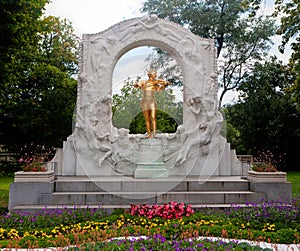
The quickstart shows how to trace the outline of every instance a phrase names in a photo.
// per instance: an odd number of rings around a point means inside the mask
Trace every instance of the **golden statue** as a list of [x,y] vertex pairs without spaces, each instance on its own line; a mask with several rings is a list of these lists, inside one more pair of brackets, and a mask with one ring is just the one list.
[[134,84],[134,87],[139,88],[143,90],[143,94],[141,102],[141,106],[145,120],[146,124],[147,136],[148,138],[152,138],[155,137],[156,129],[156,122],[157,104],[155,96],[155,92],[164,90],[167,85],[171,84],[170,82],[160,79],[156,79],[157,75],[156,71],[152,69],[148,72],[148,78],[150,78],[146,81],[141,81],[137,83]]

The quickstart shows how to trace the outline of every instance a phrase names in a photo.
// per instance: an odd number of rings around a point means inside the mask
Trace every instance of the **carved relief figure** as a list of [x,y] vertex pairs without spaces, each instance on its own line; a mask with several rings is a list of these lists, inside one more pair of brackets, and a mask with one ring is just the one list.
[[128,161],[133,162],[135,158],[134,159],[135,148],[135,144],[132,144],[130,140],[129,131],[129,130],[124,128],[120,128],[119,130],[118,128],[118,138],[116,142],[115,143],[115,155],[122,161]]
[[184,126],[182,125],[178,125],[176,132],[171,134],[165,134],[165,138],[164,141],[165,145],[164,156],[164,161],[168,166],[173,167],[174,167],[175,163],[175,159],[176,160],[180,150],[181,146],[181,139],[182,135],[184,132]]
[[97,73],[96,72],[104,69],[105,67],[105,63],[110,55],[112,49],[116,42],[116,41],[113,37],[103,38],[99,37],[91,41],[91,42],[95,47],[90,57],[91,57],[91,68],[93,73]]
[[200,121],[201,117],[200,114],[203,109],[203,104],[201,100],[201,97],[197,96],[193,96],[189,98],[188,97],[186,104],[188,108],[186,111],[188,114],[185,125],[187,131],[190,131],[194,129],[194,128],[198,128],[198,127],[201,122]]
[[143,90],[143,94],[141,102],[141,106],[145,120],[146,124],[147,136],[148,138],[152,138],[155,136],[156,130],[156,120],[157,108],[157,104],[155,96],[155,92],[164,90],[167,85],[171,84],[170,82],[160,79],[156,79],[157,74],[155,70],[151,69],[148,73],[148,78],[150,78],[146,81],[140,81],[139,83],[135,83],[133,87],[139,88]]
[[116,131],[117,129],[112,126],[112,118],[111,103],[112,99],[111,96],[106,96],[96,105],[94,121],[94,129],[95,137],[97,141],[98,142],[97,147],[101,152],[105,152],[104,156],[99,158],[98,163],[100,167],[102,166],[102,162],[108,158],[113,154],[113,148],[112,144],[116,139]]
[[165,28],[160,27],[160,25],[158,21],[158,16],[154,14],[150,14],[152,15],[147,15],[143,16],[136,22],[127,27],[124,31],[120,33],[120,39],[122,40],[126,40],[130,39],[134,34],[140,33],[146,30],[150,30],[152,29],[159,34],[164,37],[168,37],[168,39],[174,41],[172,42],[177,42],[181,40],[182,36],[173,31],[172,28],[163,27]]
[[145,30],[155,28],[158,24],[158,19],[157,15],[146,15],[142,17],[136,22],[127,27],[124,31],[119,34],[121,40],[127,40],[135,34],[136,34]]
[[175,162],[175,165],[179,165],[184,163],[187,159],[191,149],[193,146],[197,145],[202,154],[207,154],[208,150],[206,146],[210,143],[212,135],[211,124],[211,122],[208,115],[207,114],[207,118],[205,122],[200,124],[199,125],[198,127],[191,131],[183,131],[181,135],[181,148],[179,152],[179,154]]

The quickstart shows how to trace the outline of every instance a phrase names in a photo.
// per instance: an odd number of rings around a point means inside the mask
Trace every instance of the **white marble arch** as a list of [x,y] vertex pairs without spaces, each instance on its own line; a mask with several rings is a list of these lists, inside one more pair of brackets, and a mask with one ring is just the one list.
[[76,120],[75,132],[64,143],[64,150],[62,168],[59,172],[60,175],[114,175],[118,174],[133,175],[136,165],[137,156],[133,154],[138,151],[138,146],[141,139],[141,135],[129,135],[127,130],[119,130],[113,126],[112,121],[111,101],[112,89],[112,77],[115,65],[122,55],[134,48],[141,46],[149,46],[158,47],[170,53],[177,62],[183,74],[184,90],[183,123],[173,135],[157,135],[164,147],[163,158],[171,175],[235,175],[239,174],[237,161],[234,152],[230,150],[230,146],[220,134],[220,128],[223,118],[217,109],[218,96],[216,51],[214,41],[198,37],[179,25],[159,18],[155,15],[147,15],[142,17],[123,21],[97,34],[84,34],[80,49]]

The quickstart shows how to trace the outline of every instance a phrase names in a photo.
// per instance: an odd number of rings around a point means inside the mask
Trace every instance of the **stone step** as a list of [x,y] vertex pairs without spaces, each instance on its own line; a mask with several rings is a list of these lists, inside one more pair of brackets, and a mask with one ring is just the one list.
[[249,181],[241,179],[231,179],[227,178],[219,179],[195,179],[189,178],[179,179],[181,178],[164,180],[160,179],[125,179],[116,178],[115,180],[111,179],[106,180],[106,179],[99,180],[99,179],[65,179],[57,179],[55,182],[55,186],[54,190],[57,192],[79,192],[83,191],[90,192],[130,192],[134,191],[143,192],[156,192],[179,191],[249,191]]
[[[64,206],[60,205],[19,205],[13,208],[14,213],[15,212],[28,212],[35,213],[45,209],[47,210],[64,209],[85,208],[93,209],[100,208],[104,210],[104,211],[108,213],[112,213],[115,209],[119,209],[121,208],[125,210],[129,210],[130,209],[130,205],[129,204],[109,205],[100,205],[102,206],[96,205],[78,205],[72,204],[74,205],[68,205]],[[232,204],[191,204],[192,208],[197,211],[201,210],[210,209],[220,210],[232,207]],[[237,206],[241,207],[246,206],[246,204],[234,204]]]
[[112,193],[104,192],[55,192],[51,194],[41,194],[39,201],[40,205],[82,205],[119,205],[142,204],[164,204],[173,201],[191,204],[224,204],[243,203],[256,200],[257,198],[257,194],[249,191],[180,191],[170,191],[165,193],[143,192],[116,192]]
[[[184,176],[177,176],[165,178],[136,179],[132,177],[122,176],[99,176],[95,177],[79,176],[74,177],[58,176],[54,181],[47,183],[13,183],[14,198],[11,202],[11,206],[10,210],[14,211],[26,209],[33,211],[39,209],[53,207],[86,206],[90,207],[94,205],[103,207],[110,211],[116,208],[129,208],[131,204],[165,204],[174,201],[194,205],[198,208],[216,205],[215,207],[220,208],[233,204],[244,204],[247,202],[259,201],[264,195],[260,192],[254,192],[250,190],[250,185],[249,181],[236,176],[218,176],[206,177]],[[23,196],[19,195],[22,190]]]

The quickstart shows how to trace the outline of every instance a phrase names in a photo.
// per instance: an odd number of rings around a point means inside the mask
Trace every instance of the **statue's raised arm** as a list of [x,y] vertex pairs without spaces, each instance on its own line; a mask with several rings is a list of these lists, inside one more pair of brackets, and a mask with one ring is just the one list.
[[167,85],[171,85],[172,83],[168,81],[160,79],[157,79],[156,82],[158,90],[163,90],[165,89]]

